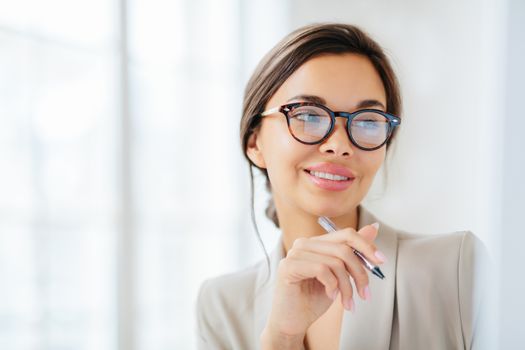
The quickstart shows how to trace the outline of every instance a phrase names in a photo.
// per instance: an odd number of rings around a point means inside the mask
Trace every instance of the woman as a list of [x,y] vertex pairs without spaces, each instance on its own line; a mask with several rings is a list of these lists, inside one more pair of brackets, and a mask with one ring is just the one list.
[[[470,232],[459,232],[442,235],[417,235],[396,230],[376,218],[361,205],[400,125],[401,99],[397,80],[389,62],[379,45],[357,27],[341,24],[317,24],[298,29],[282,40],[260,63],[247,85],[241,127],[241,141],[247,161],[264,173],[273,198],[266,213],[283,234],[267,265],[263,261],[245,270],[205,281],[200,290],[197,304],[199,347],[203,349],[464,349],[475,346],[474,330],[478,297],[473,295],[479,241]],[[354,248],[373,264],[379,266],[386,278],[382,279],[368,273]],[[318,222],[320,216],[329,217],[339,229],[327,235]]]

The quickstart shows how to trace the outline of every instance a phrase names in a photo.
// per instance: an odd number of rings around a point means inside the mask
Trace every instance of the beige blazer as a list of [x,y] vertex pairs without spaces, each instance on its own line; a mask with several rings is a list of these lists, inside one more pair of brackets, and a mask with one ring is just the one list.
[[[486,252],[482,244],[471,232],[458,232],[436,235],[411,234],[397,230],[380,221],[361,205],[359,211],[359,228],[375,222],[380,222],[379,233],[375,242],[379,249],[384,252],[388,260],[380,267],[387,278],[381,280],[370,274],[371,300],[367,302],[355,297],[355,313],[344,312],[339,349],[419,349],[485,349],[481,334],[476,334],[475,330],[483,297],[481,275],[487,265]],[[267,283],[267,264],[265,259],[242,271],[209,279],[202,283],[197,299],[197,328],[199,349],[260,349],[260,337],[271,308],[273,290],[278,262],[285,256],[281,239],[270,257],[271,267],[271,277]]]

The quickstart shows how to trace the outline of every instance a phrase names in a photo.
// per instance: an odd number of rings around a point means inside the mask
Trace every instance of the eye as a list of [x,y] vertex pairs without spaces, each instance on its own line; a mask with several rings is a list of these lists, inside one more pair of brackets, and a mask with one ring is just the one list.
[[357,127],[365,128],[369,129],[374,128],[378,128],[382,126],[383,122],[376,120],[368,119],[370,120],[362,120],[354,121],[353,125],[354,124]]
[[317,108],[305,107],[298,107],[291,113],[291,117],[295,120],[304,122],[308,122],[315,123],[324,121],[324,118],[328,117],[325,112]]
[[354,127],[366,129],[374,129],[381,128],[385,127],[388,121],[384,116],[378,113],[372,112],[365,112],[359,114],[352,122],[352,126]]
[[296,119],[306,122],[320,122],[323,117],[323,116],[320,115],[315,113],[316,112],[300,112],[300,113],[293,116]]

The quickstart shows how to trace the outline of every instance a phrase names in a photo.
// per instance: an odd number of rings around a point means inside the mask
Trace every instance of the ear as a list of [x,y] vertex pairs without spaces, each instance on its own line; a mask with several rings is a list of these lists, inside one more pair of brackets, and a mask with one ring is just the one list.
[[246,149],[246,153],[249,158],[258,168],[265,169],[266,166],[262,152],[259,146],[258,137],[258,130],[252,133],[249,138],[247,144]]

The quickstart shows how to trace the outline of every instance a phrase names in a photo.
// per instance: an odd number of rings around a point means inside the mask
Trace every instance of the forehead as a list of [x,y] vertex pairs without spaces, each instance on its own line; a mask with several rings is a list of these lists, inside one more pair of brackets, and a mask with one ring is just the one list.
[[309,60],[297,69],[281,86],[270,100],[268,105],[282,104],[294,96],[305,94],[319,96],[326,100],[328,107],[340,110],[352,110],[361,101],[375,99],[386,105],[386,96],[381,78],[368,58],[362,55],[354,54],[331,54],[316,57]]

